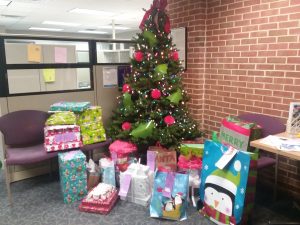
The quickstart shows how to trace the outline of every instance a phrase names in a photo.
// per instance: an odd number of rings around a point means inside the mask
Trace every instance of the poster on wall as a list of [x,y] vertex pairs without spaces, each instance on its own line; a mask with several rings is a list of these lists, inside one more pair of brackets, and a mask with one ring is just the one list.
[[186,48],[186,29],[185,27],[181,27],[181,28],[172,29],[171,32],[171,34],[173,42],[176,46],[175,46],[178,50],[179,55],[179,59],[182,61],[182,65],[185,70],[187,68],[186,55],[187,55]]
[[300,134],[300,102],[291,102],[290,104],[289,115],[287,123],[287,132],[290,134]]
[[118,71],[117,67],[103,67],[103,87],[106,88],[117,87],[118,83]]
[[27,47],[27,56],[28,62],[33,62],[40,63],[41,61],[41,47],[40,45],[32,44],[28,44]]

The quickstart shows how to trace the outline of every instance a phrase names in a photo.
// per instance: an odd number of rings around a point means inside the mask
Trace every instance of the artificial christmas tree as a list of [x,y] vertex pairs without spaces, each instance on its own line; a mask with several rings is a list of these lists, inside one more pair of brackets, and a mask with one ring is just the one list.
[[153,145],[157,142],[166,147],[178,147],[181,141],[185,139],[192,139],[201,135],[197,128],[196,122],[189,117],[186,103],[188,99],[186,91],[184,91],[181,79],[181,75],[184,71],[178,56],[178,51],[172,43],[172,39],[170,33],[170,22],[165,10],[167,4],[167,0],[154,0],[153,4],[150,9],[146,11],[145,15],[140,25],[141,33],[139,33],[135,39],[135,50],[131,62],[131,74],[125,75],[125,83],[122,89],[124,94],[119,97],[119,108],[114,112],[111,125],[108,130],[108,133],[114,140],[119,139],[130,141],[137,144]]

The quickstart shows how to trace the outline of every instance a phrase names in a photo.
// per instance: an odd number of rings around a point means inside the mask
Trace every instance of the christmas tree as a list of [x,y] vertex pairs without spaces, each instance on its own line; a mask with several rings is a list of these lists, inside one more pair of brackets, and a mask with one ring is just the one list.
[[186,103],[188,99],[186,91],[184,91],[181,79],[181,75],[183,71],[176,46],[172,44],[170,25],[169,19],[165,11],[167,4],[167,0],[154,0],[150,9],[146,11],[140,26],[141,31],[134,40],[135,44],[135,51],[131,61],[131,73],[125,76],[125,83],[122,89],[123,95],[118,97],[119,105],[112,118],[112,122],[108,130],[108,135],[114,140],[118,139],[130,141],[137,144],[141,144],[152,145],[158,142],[165,147],[178,147],[181,141],[185,139],[190,139],[201,136],[195,121],[189,117]]

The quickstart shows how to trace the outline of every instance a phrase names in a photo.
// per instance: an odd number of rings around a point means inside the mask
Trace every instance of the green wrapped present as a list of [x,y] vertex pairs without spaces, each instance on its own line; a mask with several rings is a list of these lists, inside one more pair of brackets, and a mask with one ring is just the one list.
[[55,103],[50,106],[50,111],[66,111],[81,112],[89,108],[90,106],[90,102],[68,102],[63,101]]
[[189,159],[193,156],[197,157],[202,158],[204,146],[204,144],[198,144],[186,143],[182,143],[180,147],[180,153],[188,159]]
[[91,144],[104,141],[106,140],[106,136],[104,128],[103,127],[101,128],[96,130],[92,130],[83,132],[81,132],[82,141],[84,145]]
[[103,129],[103,125],[102,121],[97,122],[87,123],[80,125],[81,133],[86,133],[90,131],[96,130]]
[[76,117],[74,113],[69,111],[64,111],[66,112],[57,112],[53,114],[47,119],[46,124],[47,126],[62,125],[75,125],[76,123]]
[[92,106],[80,113],[78,115],[77,121],[78,125],[81,125],[85,123],[88,123],[102,121],[102,108],[99,106]]

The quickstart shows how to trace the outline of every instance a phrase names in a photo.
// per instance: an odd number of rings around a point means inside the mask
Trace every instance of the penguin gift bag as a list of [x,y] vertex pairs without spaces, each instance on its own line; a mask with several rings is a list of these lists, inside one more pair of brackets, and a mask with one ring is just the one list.
[[154,184],[152,196],[150,206],[150,216],[154,218],[161,218],[175,220],[184,220],[188,217],[186,215],[189,178],[189,174],[187,173],[166,172],[160,171],[156,171],[154,180]]
[[203,166],[201,174],[200,194],[201,204],[200,212],[211,220],[217,224],[237,224],[241,221],[242,217],[245,197],[250,163],[250,154],[246,152],[237,150],[231,147],[227,147],[224,145],[209,140],[205,142],[203,158]]

